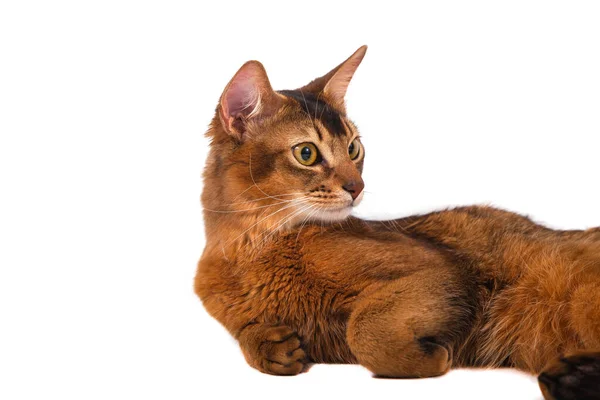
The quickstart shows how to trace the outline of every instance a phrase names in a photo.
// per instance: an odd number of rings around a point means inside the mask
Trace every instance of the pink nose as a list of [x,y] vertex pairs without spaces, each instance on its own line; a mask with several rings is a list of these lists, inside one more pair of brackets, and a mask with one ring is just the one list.
[[353,200],[357,198],[360,194],[364,188],[364,183],[361,178],[361,180],[356,180],[350,181],[345,184],[342,186],[344,190],[348,192],[352,196]]

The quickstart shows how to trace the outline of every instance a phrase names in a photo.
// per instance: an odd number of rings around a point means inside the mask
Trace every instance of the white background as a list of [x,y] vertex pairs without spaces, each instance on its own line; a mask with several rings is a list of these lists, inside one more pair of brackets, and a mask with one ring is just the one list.
[[231,2],[121,1],[86,2],[2,1],[0,14],[0,399],[82,399],[353,398],[539,399],[535,379],[509,371],[456,371],[443,378],[418,381],[378,380],[359,366],[317,366],[303,376],[288,378],[265,376],[247,367],[234,341],[204,310],[192,291],[192,280],[204,239],[199,201],[200,175],[208,147],[203,135],[222,89],[241,64],[249,59],[262,60],[276,89],[295,88],[328,71],[365,43],[371,47],[347,94],[349,113],[361,129],[367,151],[365,177],[368,193],[357,214],[369,217],[401,216],[457,204],[489,203],[523,213],[557,228],[583,228],[600,225],[598,137],[600,133],[600,7],[596,1],[410,2],[281,2]]

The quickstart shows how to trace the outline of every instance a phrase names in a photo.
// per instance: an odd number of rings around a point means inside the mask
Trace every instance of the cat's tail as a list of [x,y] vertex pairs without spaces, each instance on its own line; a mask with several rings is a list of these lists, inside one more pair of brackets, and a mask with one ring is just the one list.
[[582,352],[564,357],[552,363],[539,375],[538,379],[540,387],[546,400],[600,400],[600,351],[598,352]]

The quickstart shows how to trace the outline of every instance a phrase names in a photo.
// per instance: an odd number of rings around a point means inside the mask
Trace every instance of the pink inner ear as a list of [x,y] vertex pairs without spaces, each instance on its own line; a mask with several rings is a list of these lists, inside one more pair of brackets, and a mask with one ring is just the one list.
[[328,93],[337,101],[343,102],[348,87],[355,71],[358,66],[358,62],[355,65],[343,66],[346,67],[337,72],[329,83],[326,88]]
[[260,92],[255,80],[255,74],[250,70],[248,71],[240,71],[231,83],[223,100],[222,106],[226,118],[236,118],[242,116],[248,116],[253,114],[257,111],[260,101]]
[[333,75],[324,88],[325,93],[331,97],[333,101],[339,105],[343,106],[345,95],[351,80],[358,67],[362,61],[366,52],[366,46],[361,46],[355,53],[339,66],[337,72]]
[[361,59],[350,59],[338,70],[327,84],[324,91],[336,102],[343,103],[345,95],[351,80],[356,70],[360,64]]

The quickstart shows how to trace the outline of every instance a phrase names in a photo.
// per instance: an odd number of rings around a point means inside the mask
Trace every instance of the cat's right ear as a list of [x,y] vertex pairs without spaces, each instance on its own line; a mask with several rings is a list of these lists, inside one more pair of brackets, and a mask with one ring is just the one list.
[[218,110],[223,127],[227,133],[242,141],[246,138],[247,126],[250,121],[271,115],[277,111],[281,104],[281,99],[273,90],[263,65],[257,61],[247,61],[238,71],[227,85],[220,99]]

